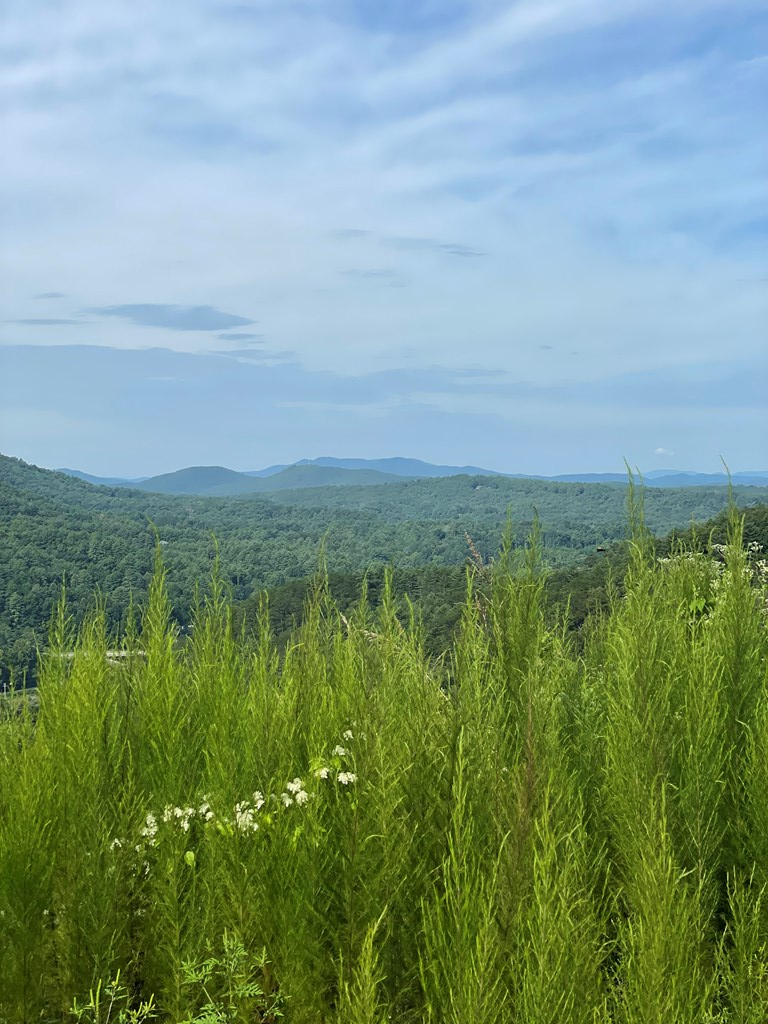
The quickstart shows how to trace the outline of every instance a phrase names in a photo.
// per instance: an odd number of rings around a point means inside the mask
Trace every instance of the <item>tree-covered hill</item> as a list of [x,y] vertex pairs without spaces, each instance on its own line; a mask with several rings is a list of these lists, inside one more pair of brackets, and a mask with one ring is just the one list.
[[[100,591],[113,629],[123,620],[131,599],[143,601],[151,569],[156,530],[163,547],[175,617],[183,624],[188,620],[195,583],[207,580],[217,541],[222,572],[235,600],[312,574],[322,547],[332,573],[356,573],[388,563],[400,569],[461,566],[467,557],[467,533],[484,559],[496,553],[509,509],[516,537],[524,540],[537,509],[541,518],[545,558],[550,565],[575,565],[585,554],[625,536],[624,489],[615,486],[562,484],[491,477],[458,477],[363,487],[309,489],[255,496],[219,498],[154,494],[122,487],[97,487],[62,473],[46,471],[0,455],[0,664],[30,665],[64,580],[73,614],[79,620]],[[721,488],[646,492],[648,525],[658,534],[712,517],[724,507],[728,494]],[[735,489],[737,501],[744,504],[768,498],[768,491],[758,488]]]
[[[338,489],[323,488],[281,492],[273,496],[274,501],[295,506],[369,510],[391,521],[430,519],[451,521],[460,518],[472,524],[497,523],[510,513],[514,524],[530,524],[534,508],[538,512],[547,542],[552,547],[568,546],[568,537],[578,537],[581,546],[594,546],[623,536],[625,532],[626,487],[615,484],[589,484],[494,476],[455,476],[437,479],[402,481],[377,490],[357,487]],[[647,525],[652,532],[660,534],[676,527],[707,520],[717,515],[728,503],[728,489],[714,485],[706,487],[650,488],[645,492],[645,512]],[[737,505],[746,507],[768,501],[768,487],[736,486],[732,489]]]
[[227,496],[254,494],[309,487],[368,486],[398,481],[401,477],[372,469],[311,465],[293,465],[264,477],[241,473],[219,466],[192,467],[174,472],[153,477],[128,485],[140,490],[173,495]]
[[[411,604],[422,625],[426,651],[434,658],[447,650],[454,639],[466,599],[467,567],[473,573],[475,590],[482,595],[490,576],[482,569],[479,577],[474,571],[477,567],[470,556],[462,566],[395,569],[390,580],[400,622],[407,625],[411,612]],[[564,614],[570,630],[579,630],[592,612],[609,609],[609,580],[621,593],[630,551],[625,540],[610,545],[603,551],[590,554],[574,565],[556,567],[546,574],[545,591],[548,609],[553,620]],[[244,627],[247,634],[256,636],[265,597],[272,628],[279,643],[285,647],[296,628],[302,624],[308,600],[319,580],[314,576],[280,584],[264,592],[256,592],[233,608],[236,631]],[[329,573],[325,582],[329,597],[344,614],[351,615],[365,590],[367,602],[373,611],[379,607],[385,590],[383,565],[366,572]],[[711,520],[685,530],[674,530],[654,542],[657,557],[667,557],[679,544],[688,549],[707,550],[709,544],[725,544],[729,525],[726,511]],[[768,552],[768,504],[744,509],[744,543]]]

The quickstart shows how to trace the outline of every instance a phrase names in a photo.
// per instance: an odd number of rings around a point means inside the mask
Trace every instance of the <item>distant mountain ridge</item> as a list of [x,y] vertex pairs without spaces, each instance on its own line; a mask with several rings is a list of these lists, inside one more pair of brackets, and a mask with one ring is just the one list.
[[146,478],[129,479],[118,477],[101,477],[86,473],[75,469],[63,468],[57,468],[55,472],[63,473],[67,475],[95,485],[104,486],[119,486],[137,483]]
[[265,494],[276,491],[333,486],[368,486],[400,481],[401,477],[372,470],[362,469],[358,470],[310,465],[293,465],[261,477],[250,476],[222,467],[193,467],[154,477],[129,485],[137,489],[155,493],[220,497],[248,494]]
[[[518,473],[505,473],[474,466],[435,465],[418,459],[399,457],[376,459],[321,457],[301,460],[292,465],[277,464],[262,469],[240,472],[218,466],[187,467],[172,473],[134,479],[95,476],[78,470],[62,469],[58,471],[96,485],[130,487],[155,493],[220,496],[270,492],[310,487],[379,485],[411,479],[431,479],[462,475],[498,477],[577,483],[627,484],[626,473],[570,473],[550,476]],[[649,487],[677,488],[682,487],[727,486],[729,477],[724,473],[701,473],[692,471],[656,469],[643,475],[643,483]],[[768,470],[733,473],[730,481],[735,485],[768,486]]]
[[392,457],[380,459],[341,459],[333,457],[321,457],[311,460],[301,460],[295,465],[312,465],[350,469],[372,469],[401,477],[418,478],[427,478],[460,475],[479,475],[498,476],[507,475],[500,472],[470,465],[460,466],[436,465],[418,459],[399,457]]

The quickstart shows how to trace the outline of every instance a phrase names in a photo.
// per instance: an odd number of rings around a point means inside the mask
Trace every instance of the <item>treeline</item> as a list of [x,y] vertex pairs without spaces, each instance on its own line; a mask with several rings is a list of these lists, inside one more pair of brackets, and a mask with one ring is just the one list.
[[[481,561],[468,545],[463,566],[391,570],[388,592],[386,586],[387,569],[381,565],[366,572],[317,574],[256,593],[232,606],[235,630],[252,637],[258,633],[264,606],[279,647],[283,650],[302,623],[314,591],[321,585],[344,615],[351,616],[364,594],[367,604],[374,610],[379,608],[385,593],[391,593],[396,617],[404,628],[413,619],[421,627],[426,651],[431,657],[440,657],[453,642],[463,611],[468,573],[478,594],[487,594],[495,563]],[[612,593],[622,594],[630,556],[629,541],[608,545],[604,551],[590,554],[575,566],[549,568],[544,574],[544,603],[550,622],[563,618],[570,631],[580,631],[590,614],[608,610]],[[648,541],[657,557],[667,557],[679,547],[705,552],[727,540],[728,512],[724,512],[713,520]],[[744,542],[768,553],[768,504],[743,510]]]
[[[146,601],[156,538],[160,538],[169,572],[169,591],[177,623],[190,624],[195,583],[208,577],[217,549],[222,573],[235,602],[246,601],[252,594],[311,576],[323,547],[330,573],[353,577],[356,589],[365,570],[381,576],[380,566],[391,565],[404,574],[402,592],[419,592],[429,634],[435,647],[443,642],[455,617],[456,572],[434,575],[434,593],[416,577],[404,578],[411,569],[460,568],[467,558],[467,532],[483,560],[496,557],[507,514],[512,516],[518,544],[522,544],[538,509],[546,563],[553,567],[575,565],[589,552],[626,536],[625,488],[615,485],[583,485],[478,477],[458,477],[363,488],[323,488],[280,494],[280,499],[172,497],[117,488],[98,487],[0,455],[0,683],[7,682],[9,670],[33,672],[38,647],[44,646],[48,620],[65,583],[72,614],[82,622],[97,590],[103,597],[108,628],[116,633],[124,627],[130,605]],[[728,500],[724,488],[689,488],[676,491],[650,490],[645,498],[648,526],[658,532],[718,513]],[[737,500],[746,504],[768,496],[768,490],[748,487],[735,490]],[[298,595],[303,587],[291,585],[285,595]]]

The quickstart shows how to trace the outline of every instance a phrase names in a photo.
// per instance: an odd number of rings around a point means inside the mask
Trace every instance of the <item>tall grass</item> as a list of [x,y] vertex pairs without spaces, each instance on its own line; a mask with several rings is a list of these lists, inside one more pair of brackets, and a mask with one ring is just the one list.
[[705,554],[681,550],[658,562],[636,521],[630,574],[608,613],[592,622],[578,646],[545,614],[535,538],[522,565],[505,556],[482,588],[469,576],[463,626],[453,649],[437,664],[426,657],[417,622],[403,629],[389,591],[375,619],[363,599],[349,621],[334,609],[320,577],[302,627],[283,656],[273,646],[266,609],[255,645],[234,636],[225,591],[217,573],[199,606],[190,642],[177,642],[160,559],[142,620],[127,630],[117,659],[99,607],[75,637],[62,601],[40,673],[39,705],[21,691],[0,706],[0,1016],[6,1024],[70,1021],[273,1021],[281,1017],[296,1024],[382,1024],[388,1020],[442,1024],[652,1024],[768,1021],[768,644],[765,575],[743,543],[735,512],[728,546]]

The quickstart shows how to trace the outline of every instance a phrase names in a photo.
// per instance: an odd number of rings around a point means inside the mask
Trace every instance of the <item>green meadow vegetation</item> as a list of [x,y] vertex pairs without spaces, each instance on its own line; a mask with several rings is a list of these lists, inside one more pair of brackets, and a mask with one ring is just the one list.
[[657,552],[630,491],[632,534],[620,583],[607,574],[602,605],[576,633],[550,610],[537,529],[524,549],[507,546],[495,564],[467,567],[458,633],[440,658],[428,653],[416,613],[404,624],[388,573],[374,606],[363,597],[342,614],[319,573],[299,627],[278,645],[265,603],[253,635],[235,629],[226,580],[215,563],[209,591],[195,601],[191,639],[180,645],[159,546],[146,604],[116,639],[100,602],[77,630],[61,600],[35,691],[13,691],[0,702],[0,1022],[289,1022],[293,1024],[576,1024],[765,1024],[768,1010],[768,563],[732,506],[723,542],[689,535]]

